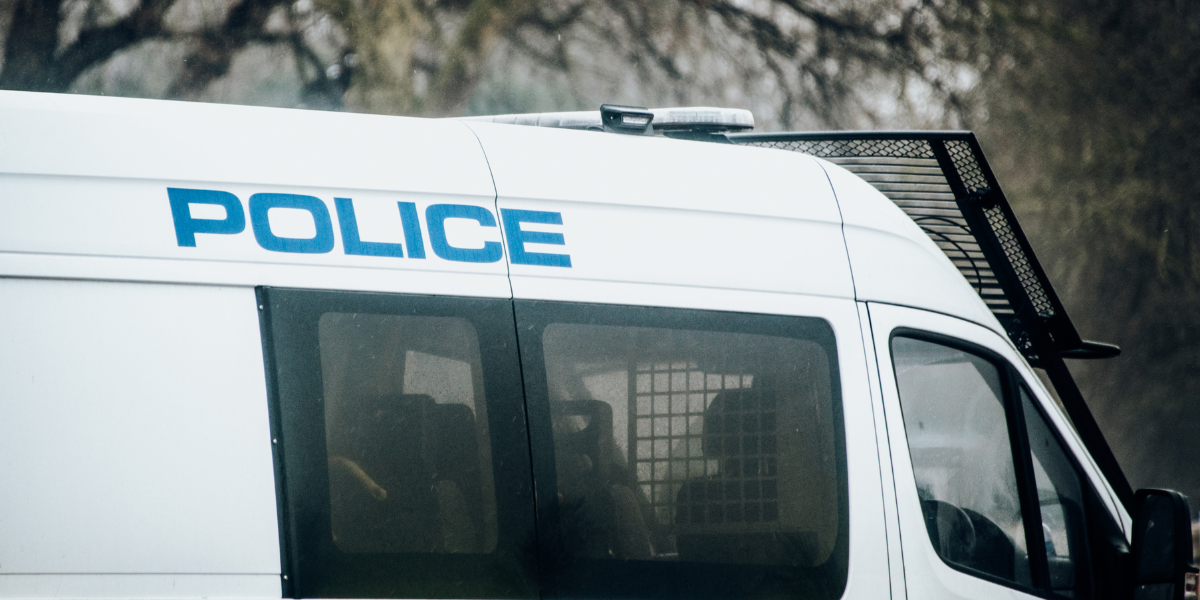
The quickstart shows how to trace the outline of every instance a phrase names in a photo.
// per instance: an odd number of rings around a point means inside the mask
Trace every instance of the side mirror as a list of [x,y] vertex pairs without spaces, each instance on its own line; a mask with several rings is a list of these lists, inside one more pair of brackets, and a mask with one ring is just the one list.
[[1187,498],[1181,493],[1167,490],[1143,489],[1136,492],[1132,552],[1134,571],[1133,600],[1197,600],[1197,569],[1193,563],[1191,524]]

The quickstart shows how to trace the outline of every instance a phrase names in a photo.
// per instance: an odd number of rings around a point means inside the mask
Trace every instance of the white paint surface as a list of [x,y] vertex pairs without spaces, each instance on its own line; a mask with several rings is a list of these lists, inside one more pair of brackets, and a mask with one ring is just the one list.
[[[620,282],[692,286],[700,288],[792,293],[851,298],[853,292],[836,203],[826,176],[812,158],[793,153],[709,143],[541,128],[470,123],[480,139],[495,178],[499,208],[557,212],[562,214],[564,246],[538,246],[529,250],[570,254],[571,269],[515,264],[510,267],[514,293],[525,298],[551,283],[566,288],[591,282]],[[527,230],[550,231],[542,226],[530,225]]]
[[[0,95],[0,275],[82,278],[456,294],[473,289],[471,295],[501,297],[510,295],[504,262],[470,263],[441,259],[432,249],[424,211],[429,205],[444,203],[480,206],[494,212],[495,188],[477,139],[465,125],[453,122],[324,112],[3,91]],[[305,254],[268,251],[257,244],[248,208],[250,196],[263,192],[318,197],[330,215],[335,245],[329,253]],[[245,214],[246,228],[238,234],[197,233],[194,247],[179,246],[167,191],[169,187],[229,192],[238,198]],[[362,240],[399,243],[404,239],[397,202],[413,202],[423,227],[426,259],[348,255],[334,198],[352,199]],[[267,212],[275,235],[305,239],[315,232],[314,218],[307,211],[275,207]],[[498,229],[465,226],[450,219],[450,242],[466,248],[501,237]],[[195,218],[222,219],[228,214],[221,206],[193,204],[188,212]]]
[[984,302],[941,249],[894,203],[869,184],[840,166],[820,160],[834,187],[844,223],[845,241],[854,277],[856,298],[860,301],[881,302],[927,309],[966,319],[1003,333],[1003,329]]
[[[0,279],[0,484],[0,590],[33,589],[3,577],[7,574],[257,574],[279,576],[280,563],[270,436],[257,311],[253,289],[243,288],[17,279]],[[258,590],[263,584],[251,578],[233,580]]]

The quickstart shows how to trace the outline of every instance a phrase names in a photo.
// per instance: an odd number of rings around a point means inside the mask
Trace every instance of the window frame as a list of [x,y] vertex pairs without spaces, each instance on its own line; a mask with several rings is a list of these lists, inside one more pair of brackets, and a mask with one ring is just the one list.
[[[831,323],[824,318],[679,308],[514,299],[524,379],[536,492],[539,545],[539,576],[542,598],[627,598],[652,596],[658,598],[718,598],[746,594],[747,569],[760,576],[773,567],[735,564],[597,559],[579,558],[565,565],[558,553],[558,509],[552,419],[542,336],[550,324],[608,325],[754,334],[819,340],[828,352],[833,412],[834,458],[837,462],[838,510],[838,531],[833,553],[825,564],[812,569],[834,568],[833,580],[839,582],[838,598],[848,586],[849,540],[849,481],[842,385],[836,337]],[[624,585],[621,580],[640,582],[635,586]],[[822,330],[814,332],[816,322]]]
[[[506,299],[275,288],[262,286],[257,288],[266,372],[279,519],[282,597],[481,597],[536,598],[536,561],[529,546],[535,538],[532,483],[525,418],[525,407],[511,301]],[[485,390],[497,518],[497,545],[490,554],[420,553],[349,553],[338,551],[331,537],[330,506],[322,375],[318,331],[321,315],[337,312],[464,318],[476,329]]]
[[[1099,511],[1099,494],[1067,444],[1065,438],[1055,425],[1029,386],[1015,369],[1010,369],[1017,384],[1017,392],[1014,403],[1021,406],[1023,433],[1028,450],[1029,462],[1028,476],[1033,487],[1033,500],[1039,519],[1039,536],[1042,532],[1040,498],[1036,489],[1036,477],[1033,466],[1033,448],[1028,442],[1028,431],[1024,428],[1026,420],[1023,404],[1020,400],[1019,393],[1023,389],[1028,396],[1036,415],[1053,437],[1071,469],[1080,481],[1082,504],[1078,523],[1083,534],[1078,548],[1071,549],[1081,553],[1082,560],[1076,563],[1076,598],[1097,598],[1097,574],[1092,565],[1098,560],[1093,554],[1099,532],[1090,532],[1090,526],[1095,519],[1094,513]],[[1046,574],[1044,590],[1047,598],[1067,598],[1052,591],[1047,556],[1039,552]]]
[[[1031,577],[1033,588],[947,561],[938,555],[943,564],[967,575],[1028,594],[1051,600],[1066,598],[1053,592],[1050,581],[1048,559],[1044,551],[1032,552],[1045,545],[1033,460],[1020,393],[1022,387],[1029,396],[1038,416],[1056,439],[1071,468],[1079,477],[1085,498],[1082,547],[1085,553],[1077,567],[1077,600],[1096,597],[1096,575],[1092,566],[1095,560],[1091,550],[1095,543],[1088,527],[1093,518],[1089,513],[1098,510],[1099,497],[1094,485],[1073,454],[1062,433],[1048,416],[1033,388],[1010,361],[987,347],[945,334],[901,325],[889,331],[887,351],[898,395],[899,384],[893,342],[897,337],[919,340],[972,354],[996,366],[1001,379],[1004,407],[1027,547],[1029,553]],[[910,452],[909,468],[913,469]]]

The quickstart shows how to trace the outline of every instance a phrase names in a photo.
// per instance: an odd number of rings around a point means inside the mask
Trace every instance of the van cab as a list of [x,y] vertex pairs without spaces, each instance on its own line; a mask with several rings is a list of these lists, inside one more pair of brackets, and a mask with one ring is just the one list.
[[[675,138],[467,120],[437,120],[3,91],[0,95],[0,597],[245,598],[1150,598],[1182,599],[1196,569],[1174,553],[1185,541],[1186,499],[1169,492],[1130,493],[1060,357],[1112,353],[1075,335],[970,133],[767,137],[695,120],[676,126]],[[599,130],[644,126],[637,111],[607,107]]]

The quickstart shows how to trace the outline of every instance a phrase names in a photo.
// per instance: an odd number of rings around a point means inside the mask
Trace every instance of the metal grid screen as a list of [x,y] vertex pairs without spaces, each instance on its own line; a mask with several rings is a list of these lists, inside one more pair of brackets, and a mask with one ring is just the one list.
[[[704,373],[694,362],[634,364],[630,393],[635,400],[630,405],[630,455],[634,457],[637,480],[642,492],[651,504],[658,524],[770,521],[778,519],[777,488],[775,469],[775,406],[750,405],[726,406],[719,414],[706,414],[718,394],[724,391],[749,389],[753,382],[753,375]],[[692,482],[685,502],[677,504],[680,488],[687,482],[721,473],[721,481],[698,488]]]
[[1054,316],[1056,312],[1052,303],[1038,279],[1037,275],[1025,254],[1019,247],[1019,243],[1002,208],[999,205],[984,209],[984,214],[996,237],[1013,267],[1016,276],[1026,293],[1032,305],[1033,310],[1041,317],[1046,318]]
[[[957,203],[955,196],[939,164],[929,141],[924,139],[772,140],[752,140],[740,141],[734,138],[738,143],[805,153],[828,160],[849,170],[876,187],[912,218],[951,260],[997,317],[1011,317],[1015,312]],[[965,143],[950,153],[965,184],[972,191],[986,189],[982,172],[970,154],[962,157],[961,150],[971,151]]]
[[687,484],[686,492],[678,495],[676,523],[703,524],[774,522],[779,520],[777,455],[778,441],[776,434],[778,419],[775,398],[751,392],[723,400],[716,411],[711,405],[706,417],[705,454],[721,456],[723,474],[720,480],[697,481]]

